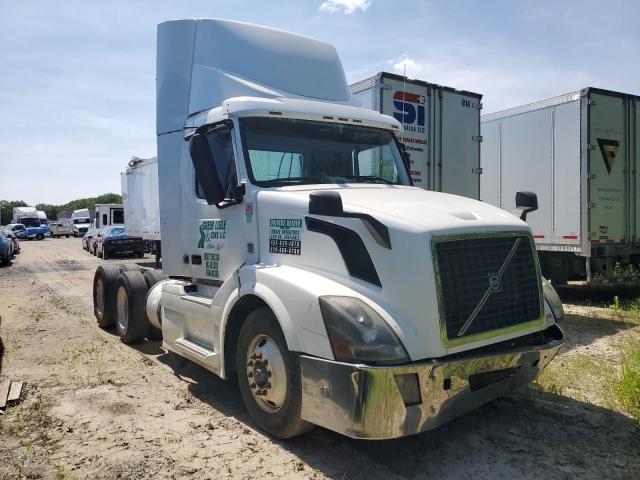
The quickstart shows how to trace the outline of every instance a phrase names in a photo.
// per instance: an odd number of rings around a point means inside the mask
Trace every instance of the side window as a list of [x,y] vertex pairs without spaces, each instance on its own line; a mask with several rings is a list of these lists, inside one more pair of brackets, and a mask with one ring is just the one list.
[[[224,191],[228,191],[230,187],[237,185],[237,177],[231,132],[227,130],[224,131],[208,133],[207,138],[208,142],[215,166]],[[197,198],[204,199],[205,197],[197,175],[195,175],[195,185],[194,185]]]
[[115,224],[124,224],[124,214],[123,209],[114,209],[112,215],[114,225]]
[[102,216],[102,222],[103,226],[107,226],[108,224],[108,216],[105,212]]

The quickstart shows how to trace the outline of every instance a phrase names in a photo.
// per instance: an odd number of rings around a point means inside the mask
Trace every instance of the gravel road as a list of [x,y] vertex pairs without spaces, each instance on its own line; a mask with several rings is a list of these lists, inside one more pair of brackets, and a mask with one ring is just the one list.
[[[117,336],[96,326],[92,311],[91,285],[95,268],[101,261],[81,249],[79,238],[22,242],[22,252],[10,267],[0,268],[0,311],[6,355],[1,376],[26,383],[23,401],[0,416],[0,478],[221,478],[408,479],[549,478],[640,478],[640,440],[631,418],[614,410],[559,394],[543,393],[533,389],[525,395],[501,398],[434,431],[399,440],[380,442],[355,441],[319,428],[306,435],[287,442],[276,441],[259,432],[246,415],[236,384],[223,381],[205,370],[162,349],[160,342],[149,342],[133,347],[122,344]],[[608,338],[580,330],[569,322],[564,327],[569,337],[579,335],[581,349],[593,342],[608,342]],[[576,346],[570,343],[557,362]],[[622,329],[611,336],[626,335]]]

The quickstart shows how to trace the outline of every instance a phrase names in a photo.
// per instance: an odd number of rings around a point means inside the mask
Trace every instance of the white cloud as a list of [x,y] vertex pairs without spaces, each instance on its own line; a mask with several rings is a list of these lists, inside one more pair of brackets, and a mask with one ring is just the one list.
[[320,5],[319,9],[321,12],[334,13],[338,11],[341,11],[346,14],[352,14],[359,10],[366,12],[373,0],[326,0]]
[[414,77],[423,71],[423,65],[411,57],[407,54],[403,54],[402,56],[396,59],[390,60],[388,62],[391,66],[394,72],[403,75],[405,74],[409,77]]

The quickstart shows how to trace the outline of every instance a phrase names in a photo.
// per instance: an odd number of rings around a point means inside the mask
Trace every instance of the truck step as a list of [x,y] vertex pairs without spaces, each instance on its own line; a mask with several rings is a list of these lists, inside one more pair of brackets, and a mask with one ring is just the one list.
[[216,356],[216,352],[205,347],[192,341],[188,340],[184,338],[180,338],[175,341],[175,345],[200,358],[206,360]]

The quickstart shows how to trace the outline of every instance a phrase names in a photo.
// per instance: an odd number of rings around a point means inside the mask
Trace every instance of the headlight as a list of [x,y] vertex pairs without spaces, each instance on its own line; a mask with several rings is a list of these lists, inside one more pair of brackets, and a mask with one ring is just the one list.
[[550,282],[543,277],[542,280],[543,291],[544,297],[550,306],[556,322],[563,320],[564,316],[564,312],[562,302],[556,291],[553,287]]
[[409,358],[406,351],[397,336],[381,316],[367,304],[356,298],[351,297],[323,296],[318,299],[331,346],[336,360],[351,363],[394,364],[408,362]]

